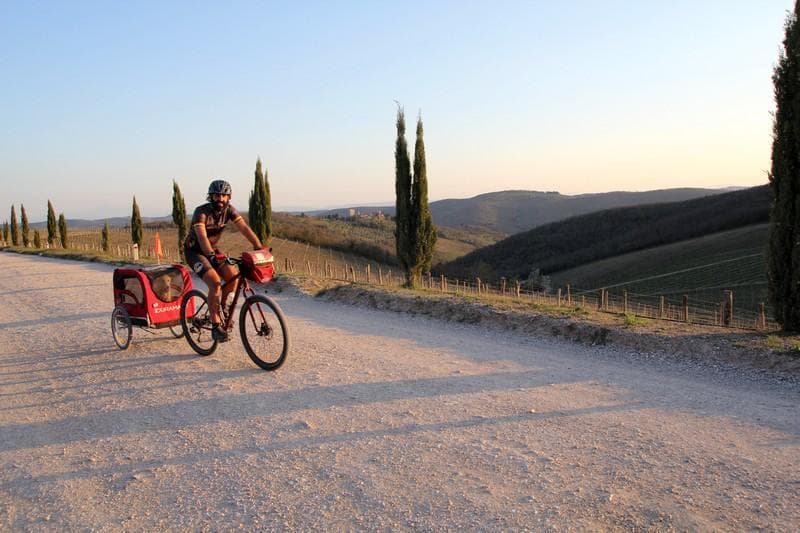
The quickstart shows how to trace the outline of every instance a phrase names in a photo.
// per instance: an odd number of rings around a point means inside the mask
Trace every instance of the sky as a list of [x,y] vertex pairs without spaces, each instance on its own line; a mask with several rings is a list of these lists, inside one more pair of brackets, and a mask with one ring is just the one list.
[[790,0],[613,0],[445,1],[157,2],[0,0],[0,221],[10,218],[10,205],[24,204],[31,223],[45,219],[48,198],[68,219],[130,216],[134,194],[144,217],[170,214],[173,179],[179,184],[190,212],[204,200],[209,181],[224,178],[233,185],[232,204],[246,210],[257,157],[267,170],[274,211],[394,203],[394,153],[397,101],[404,107],[412,158],[417,117],[423,119],[430,200],[471,197],[481,193],[513,189],[580,193],[689,187],[751,186],[767,183],[772,137],[772,71],[778,59]]

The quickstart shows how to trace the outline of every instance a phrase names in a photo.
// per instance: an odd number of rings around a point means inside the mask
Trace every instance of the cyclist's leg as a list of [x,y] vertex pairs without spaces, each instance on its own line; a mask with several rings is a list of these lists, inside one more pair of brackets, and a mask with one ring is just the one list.
[[202,278],[208,287],[208,298],[210,315],[213,324],[217,325],[222,323],[220,312],[220,302],[221,282],[219,274],[213,268],[206,271]]
[[222,287],[220,303],[226,305],[230,294],[234,293],[238,285],[238,270],[234,265],[226,264],[220,267],[218,271],[221,276],[226,282]]
[[197,275],[202,278],[208,287],[208,301],[210,318],[214,324],[219,324],[222,322],[219,308],[220,296],[220,276],[215,270],[206,256],[197,250],[189,249],[184,250],[187,262],[195,273]]

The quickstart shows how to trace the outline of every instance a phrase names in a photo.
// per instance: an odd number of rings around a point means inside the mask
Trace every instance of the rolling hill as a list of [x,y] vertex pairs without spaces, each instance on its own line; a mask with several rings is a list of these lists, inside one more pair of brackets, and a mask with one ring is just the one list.
[[[557,192],[547,192],[514,190],[488,193],[465,199],[448,199],[431,202],[430,207],[436,226],[457,227],[481,227],[507,235],[518,233],[544,224],[595,211],[618,207],[680,201],[723,193],[723,189],[675,188],[640,192],[615,192],[573,195],[564,195]],[[362,206],[353,208],[356,212],[368,214],[380,211],[389,216],[394,216],[394,206]],[[307,215],[322,217],[330,216],[347,217],[350,209],[333,209],[335,210],[307,211]]]
[[574,217],[563,221],[544,225],[529,231],[520,233],[435,268],[436,273],[463,279],[478,276],[485,280],[496,280],[502,278],[526,280],[533,269],[538,268],[545,274],[550,274],[609,257],[695,238],[726,230],[767,222],[772,193],[768,185],[748,189],[684,201],[611,209]]

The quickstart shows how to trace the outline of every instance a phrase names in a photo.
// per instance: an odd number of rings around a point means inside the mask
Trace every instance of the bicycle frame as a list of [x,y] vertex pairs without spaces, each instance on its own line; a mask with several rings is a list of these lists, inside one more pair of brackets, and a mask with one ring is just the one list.
[[[232,331],[234,323],[234,314],[240,295],[245,295],[245,299],[248,295],[256,295],[255,290],[250,287],[249,281],[243,273],[241,269],[241,260],[229,258],[226,260],[232,265],[237,266],[238,272],[236,276],[231,280],[226,282],[226,284],[238,279],[238,285],[234,293],[230,306],[226,307],[224,303],[220,301],[220,309],[224,311],[223,314],[224,319],[223,328],[227,331]],[[263,311],[259,307],[259,311],[262,321],[266,320]],[[254,329],[257,326],[255,320],[251,313],[250,317],[253,322]]]

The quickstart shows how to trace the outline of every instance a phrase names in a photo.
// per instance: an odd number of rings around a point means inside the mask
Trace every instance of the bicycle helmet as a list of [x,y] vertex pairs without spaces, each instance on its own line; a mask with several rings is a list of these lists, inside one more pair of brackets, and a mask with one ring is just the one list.
[[210,183],[208,191],[208,195],[216,194],[231,195],[232,191],[231,185],[225,180],[217,179]]

